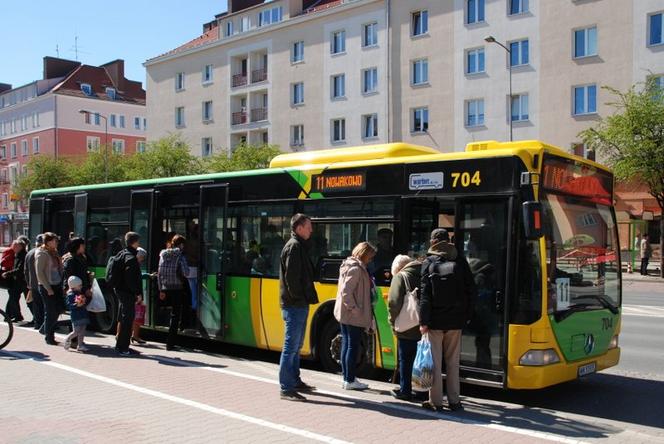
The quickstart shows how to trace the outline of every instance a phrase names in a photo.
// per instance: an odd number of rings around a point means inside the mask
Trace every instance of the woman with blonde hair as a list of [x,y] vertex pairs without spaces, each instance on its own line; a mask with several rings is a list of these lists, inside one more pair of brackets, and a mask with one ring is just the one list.
[[334,309],[334,315],[340,324],[342,337],[341,358],[341,364],[343,376],[342,388],[348,390],[365,390],[369,385],[360,382],[355,376],[357,354],[361,347],[360,342],[363,331],[371,327],[373,318],[372,301],[372,294],[375,290],[372,280],[367,270],[367,265],[372,261],[376,254],[376,247],[367,242],[361,242],[353,250],[351,255],[341,265],[336,299]]

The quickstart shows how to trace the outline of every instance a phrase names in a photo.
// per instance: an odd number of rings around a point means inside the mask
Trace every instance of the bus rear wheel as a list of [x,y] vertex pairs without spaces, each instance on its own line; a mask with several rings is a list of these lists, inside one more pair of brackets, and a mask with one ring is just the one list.
[[[330,318],[324,324],[319,336],[318,351],[319,349],[319,360],[324,370],[333,373],[339,373],[341,370],[340,360],[341,354],[341,344],[342,340],[339,323],[334,318]],[[372,364],[371,349],[369,346],[371,339],[367,334],[363,333],[361,340],[361,350],[357,357],[356,364],[356,375],[359,377],[369,377],[373,374],[375,369]]]

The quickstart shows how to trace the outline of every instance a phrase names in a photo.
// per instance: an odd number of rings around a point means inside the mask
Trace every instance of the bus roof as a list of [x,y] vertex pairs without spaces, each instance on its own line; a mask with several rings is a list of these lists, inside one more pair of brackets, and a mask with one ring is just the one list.
[[532,158],[544,151],[560,156],[584,162],[603,170],[610,171],[606,167],[595,162],[568,153],[557,147],[535,140],[525,140],[510,142],[486,141],[469,143],[464,151],[445,153],[428,147],[404,143],[393,143],[282,154],[275,157],[271,162],[269,168],[263,169],[173,177],[66,187],[36,190],[30,196],[38,196],[51,193],[59,193],[116,188],[130,186],[147,186],[174,183],[190,182],[237,177],[278,174],[290,170],[355,168],[356,167],[403,163],[418,163],[423,162],[511,156],[521,157],[526,165],[532,165]]

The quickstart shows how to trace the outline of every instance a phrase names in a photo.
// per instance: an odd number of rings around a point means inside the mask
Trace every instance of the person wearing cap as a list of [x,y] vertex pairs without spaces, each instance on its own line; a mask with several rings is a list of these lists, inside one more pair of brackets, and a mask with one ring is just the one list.
[[467,261],[459,255],[455,246],[449,242],[449,233],[444,229],[438,228],[431,231],[430,246],[421,269],[421,279],[419,313],[421,334],[429,336],[434,364],[434,378],[433,385],[429,392],[429,400],[422,404],[423,408],[436,411],[442,411],[443,405],[442,376],[442,359],[444,355],[446,367],[446,387],[449,410],[456,411],[463,409],[460,400],[459,368],[462,330],[469,319],[476,290],[473,276]]
[[89,322],[88,312],[86,307],[92,298],[87,297],[82,286],[83,280],[77,276],[69,276],[67,283],[66,303],[67,307],[70,311],[70,315],[72,326],[72,332],[66,338],[64,344],[64,349],[69,351],[73,339],[76,338],[78,343],[77,348],[79,352],[86,352],[87,348],[84,343],[86,329]]
[[35,247],[30,250],[26,255],[24,269],[25,279],[28,286],[28,298],[32,300],[32,310],[34,326],[32,327],[36,330],[40,330],[44,321],[44,304],[39,291],[39,285],[37,280],[35,264],[35,255],[39,248],[43,243],[43,234],[36,235]]

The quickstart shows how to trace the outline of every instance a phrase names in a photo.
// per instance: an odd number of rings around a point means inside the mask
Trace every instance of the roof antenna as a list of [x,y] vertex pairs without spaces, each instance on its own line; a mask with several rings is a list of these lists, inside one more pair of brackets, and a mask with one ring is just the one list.
[[59,46],[60,45],[56,44],[56,49],[55,47],[57,59],[58,58],[60,57],[59,52]]

